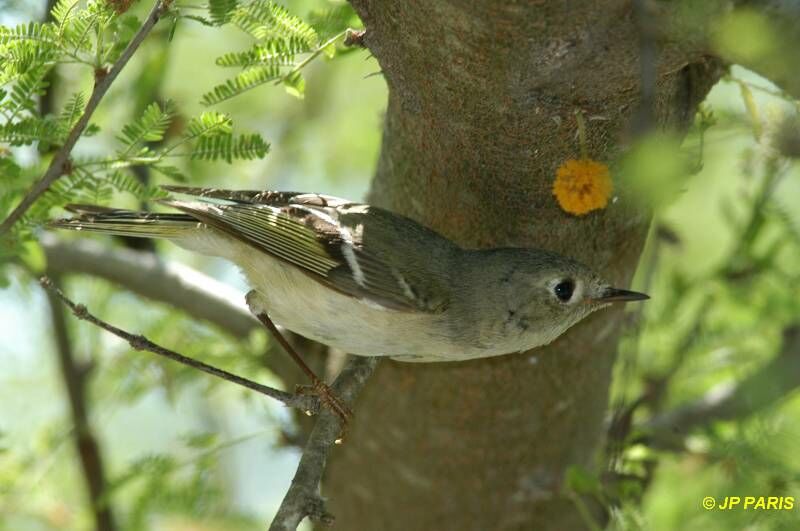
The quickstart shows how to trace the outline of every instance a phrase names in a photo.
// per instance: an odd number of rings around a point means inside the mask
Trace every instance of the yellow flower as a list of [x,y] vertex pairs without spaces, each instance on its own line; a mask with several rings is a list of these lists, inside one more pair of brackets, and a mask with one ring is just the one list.
[[612,190],[612,183],[608,166],[602,163],[589,159],[575,160],[571,159],[566,161],[557,169],[556,176],[553,186],[553,192],[559,204],[564,211],[576,215],[583,215],[593,210],[601,209],[606,206]]

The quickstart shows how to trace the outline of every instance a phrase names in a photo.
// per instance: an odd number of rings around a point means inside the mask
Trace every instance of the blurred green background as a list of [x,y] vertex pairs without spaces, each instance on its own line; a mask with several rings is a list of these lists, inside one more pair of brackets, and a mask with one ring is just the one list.
[[[743,380],[781,349],[781,332],[800,316],[800,165],[784,157],[774,164],[774,137],[782,119],[798,110],[774,85],[736,66],[708,95],[703,117],[681,145],[681,154],[699,158],[702,126],[702,170],[670,179],[669,199],[659,206],[634,288],[646,289],[653,297],[642,314],[630,314],[616,370],[612,407],[621,412],[656,380],[664,385],[657,401],[647,402],[634,412],[634,424],[701,397],[718,384]],[[90,388],[91,418],[102,445],[113,487],[110,498],[124,529],[185,530],[262,530],[285,492],[299,456],[297,449],[279,444],[281,431],[295,430],[284,407],[138,351],[87,324],[68,319],[77,354],[96,362]],[[683,449],[655,451],[629,434],[616,451],[614,470],[648,479],[646,489],[637,481],[615,501],[613,529],[797,529],[800,524],[800,425],[800,398],[791,392],[785,398],[745,418],[712,423],[692,433]],[[315,191],[356,199],[365,195],[378,153],[387,90],[376,61],[363,50],[309,66],[305,99],[296,99],[280,87],[264,86],[220,106],[242,131],[260,131],[273,147],[265,160],[242,163],[190,163],[191,184],[246,188]],[[11,269],[11,284],[0,292],[0,530],[90,529],[92,523],[70,434],[70,420],[56,361],[46,298],[29,276]],[[181,20],[171,44],[162,35],[145,46],[121,76],[94,118],[109,132],[137,114],[153,97],[177,101],[182,117],[200,113],[200,96],[229,73],[213,65],[214,58],[247,40],[235,29],[213,29]],[[118,326],[260,381],[275,383],[260,361],[267,339],[260,333],[240,342],[167,306],[138,298],[96,278],[74,277],[66,285],[71,296]],[[704,496],[795,496],[795,511],[705,511],[700,505]],[[182,262],[247,292],[238,271],[223,261],[194,255],[159,241],[158,252],[164,259]],[[43,7],[31,2],[0,2],[1,24],[41,17]],[[640,172],[672,165],[670,147],[647,150]],[[90,86],[85,72],[62,67],[59,87]],[[302,15],[330,4],[321,0],[285,2],[292,12]],[[113,136],[79,144],[84,153],[108,151]],[[34,150],[20,152],[34,162]]]
[[[97,363],[91,385],[92,419],[99,433],[111,477],[121,482],[112,495],[125,529],[192,530],[263,529],[282,499],[300,455],[296,448],[278,447],[280,430],[293,431],[287,410],[281,405],[132,350],[115,338],[69,318],[76,355],[91,357]],[[190,162],[191,184],[244,188],[316,191],[360,199],[367,190],[379,148],[386,88],[376,61],[363,52],[311,64],[305,71],[308,86],[302,101],[269,84],[218,107],[234,118],[236,131],[259,131],[271,144],[271,153],[262,161],[227,163]],[[0,296],[0,529],[12,531],[48,529],[90,529],[92,515],[86,510],[83,480],[70,435],[70,417],[57,365],[46,296],[30,278],[18,271]],[[251,40],[233,28],[208,28],[182,19],[169,46],[163,33],[152,37],[123,72],[93,118],[108,134],[78,145],[78,153],[109,151],[118,125],[135,117],[153,96],[178,102],[181,116],[194,116],[205,110],[200,104],[200,96],[232,73],[213,64],[214,58],[232,49],[248,47]],[[77,277],[66,283],[69,293],[120,326],[142,332],[165,344],[179,344],[183,354],[194,355],[263,382],[281,385],[262,368],[266,337],[259,333],[243,344],[166,306],[146,301],[95,278]],[[247,290],[237,269],[225,261],[193,254],[159,241],[158,252],[165,259],[179,261],[228,282],[243,295]],[[0,5],[0,23],[8,25],[41,17],[44,6],[30,3]],[[89,89],[91,80],[84,70],[61,68],[59,103],[78,86]],[[291,2],[293,12],[304,15],[328,2]],[[138,5],[136,13],[143,17],[147,5]],[[119,196],[116,202],[131,202],[130,196]],[[29,161],[36,157],[33,149],[27,149]]]

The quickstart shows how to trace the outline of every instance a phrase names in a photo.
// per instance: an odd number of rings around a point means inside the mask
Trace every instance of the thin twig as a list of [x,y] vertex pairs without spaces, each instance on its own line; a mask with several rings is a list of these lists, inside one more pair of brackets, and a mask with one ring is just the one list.
[[[253,331],[262,329],[261,325],[248,309],[240,292],[213,278],[182,264],[161,259],[152,253],[131,250],[115,246],[104,246],[91,239],[83,239],[64,241],[49,233],[43,233],[39,240],[45,253],[49,272],[65,274],[85,274],[105,279],[143,297],[168,304],[195,318],[207,321],[238,338],[247,338]],[[300,380],[300,371],[293,361],[282,353],[274,342],[270,342],[264,361],[267,367],[291,388],[290,384]],[[307,357],[311,353],[307,347],[302,350]]]
[[288,72],[283,76],[278,79],[275,83],[276,86],[287,80],[292,76],[297,73],[310,63],[324,51],[328,47],[346,35],[348,30],[339,33],[332,37],[322,44],[317,47],[311,54],[302,61],[296,65]]
[[[320,484],[331,448],[338,442],[342,427],[339,417],[327,410],[323,409],[308,439],[295,475],[268,531],[295,531],[303,519],[307,517],[314,521],[328,525],[333,522],[333,516],[326,511],[323,499],[320,494]],[[379,358],[373,357],[352,357],[341,371],[332,385],[333,390],[351,409],[356,398],[365,384],[376,368]]]
[[50,271],[61,274],[86,274],[105,279],[147,298],[168,304],[189,314],[194,318],[206,321],[239,338],[247,338],[250,333],[261,328],[260,324],[248,310],[241,293],[216,279],[179,263],[163,260],[152,253],[122,248],[118,246],[104,246],[91,239],[61,240],[53,234],[47,232],[42,234],[39,241],[44,251]]
[[21,218],[40,196],[46,192],[54,182],[64,175],[69,173],[69,158],[72,150],[88,124],[91,117],[102,99],[113,82],[135,52],[170,5],[172,0],[157,0],[141,27],[117,60],[107,72],[97,75],[94,88],[82,115],[70,132],[63,145],[55,154],[48,168],[42,178],[36,182],[19,204],[3,222],[0,226],[0,235],[5,233]]
[[97,531],[114,531],[116,527],[112,509],[107,497],[108,484],[99,444],[90,424],[85,391],[88,367],[78,363],[75,359],[63,309],[56,295],[51,289],[48,293],[48,298],[61,373],[67,393],[74,427],[73,436],[80,462]]
[[310,395],[288,393],[271,387],[260,384],[186,356],[156,344],[142,335],[131,334],[104,321],[89,313],[85,306],[73,302],[46,277],[41,277],[40,282],[43,287],[56,295],[65,304],[69,307],[77,318],[91,323],[125,340],[136,350],[145,350],[162,356],[255,391],[275,399],[290,407],[296,408],[306,412],[315,413],[320,410],[318,398]]

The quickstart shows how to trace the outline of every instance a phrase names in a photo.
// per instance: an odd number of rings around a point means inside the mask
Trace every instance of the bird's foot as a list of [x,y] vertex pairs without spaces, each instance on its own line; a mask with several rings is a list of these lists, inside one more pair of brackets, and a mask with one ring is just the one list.
[[321,405],[330,411],[340,419],[342,428],[342,433],[341,440],[350,420],[354,414],[341,398],[336,395],[332,388],[317,378],[311,385],[297,387],[298,394],[311,394],[318,397]]

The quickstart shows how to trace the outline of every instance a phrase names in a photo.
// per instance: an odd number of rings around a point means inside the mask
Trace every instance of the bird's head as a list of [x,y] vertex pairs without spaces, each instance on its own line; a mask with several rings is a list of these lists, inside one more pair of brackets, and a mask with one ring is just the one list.
[[648,295],[615,287],[586,265],[558,254],[539,250],[508,249],[513,258],[501,258],[504,263],[498,282],[500,286],[498,302],[505,312],[506,330],[510,333],[517,333],[531,344],[527,348],[549,343],[591,313],[608,305],[648,299]]

